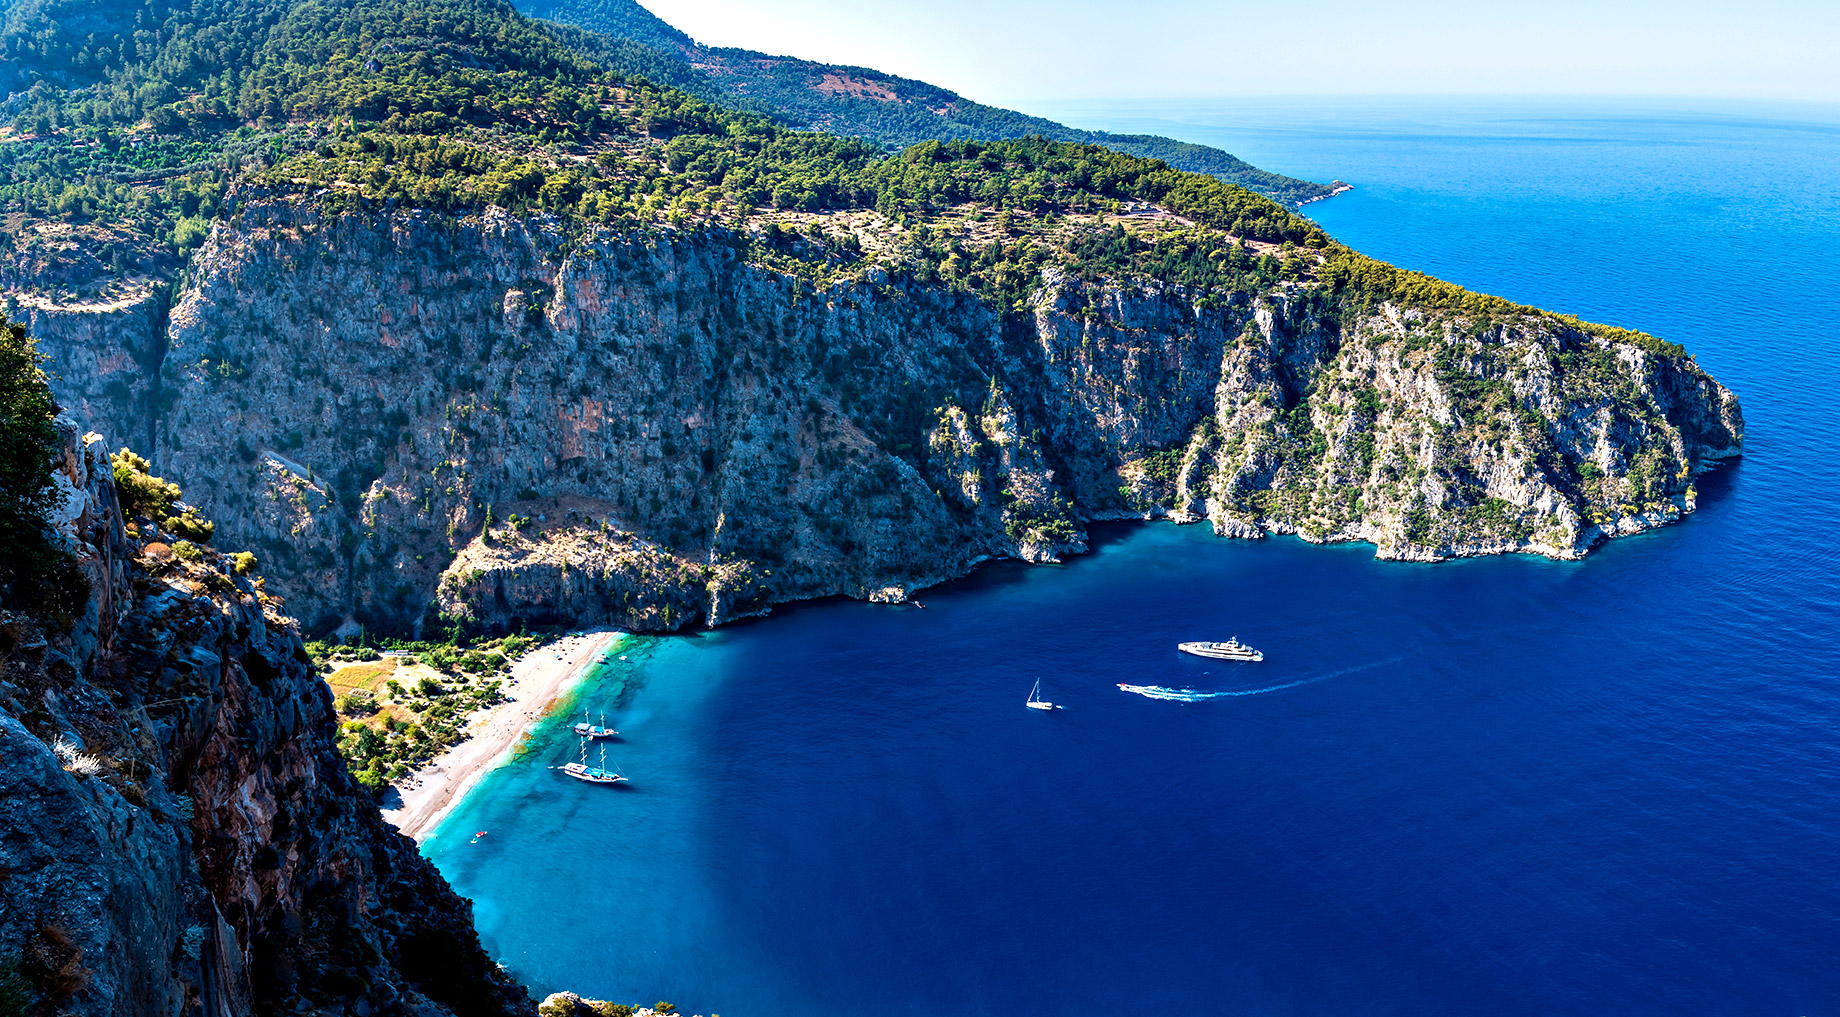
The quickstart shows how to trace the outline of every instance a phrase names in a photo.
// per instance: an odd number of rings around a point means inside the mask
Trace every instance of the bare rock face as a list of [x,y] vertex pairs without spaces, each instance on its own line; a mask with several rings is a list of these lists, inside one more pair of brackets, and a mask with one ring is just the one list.
[[[1540,315],[1481,322],[1386,305],[1353,310],[1291,286],[1265,294],[1198,294],[1146,282],[1074,279],[1050,267],[1025,314],[999,313],[973,296],[876,268],[822,288],[747,261],[724,229],[573,232],[496,212],[456,220],[420,213],[325,216],[314,205],[250,201],[201,248],[158,338],[131,340],[132,329],[47,341],[48,350],[137,345],[162,351],[155,397],[143,409],[155,464],[220,524],[221,540],[261,555],[290,611],[316,630],[354,617],[378,628],[442,618],[493,628],[549,618],[660,630],[754,613],[775,602],[828,595],[894,600],[999,555],[1041,561],[1084,549],[1087,521],[1131,516],[1209,522],[1222,535],[1373,541],[1381,556],[1422,560],[1511,551],[1575,558],[1599,540],[1672,520],[1693,508],[1692,476],[1742,445],[1738,401],[1682,354],[1603,338]],[[64,384],[75,405],[104,405],[93,371]],[[515,513],[531,520],[500,546],[485,534]]]
[[336,722],[328,690],[311,671],[291,621],[274,615],[259,582],[237,573],[225,556],[147,530],[130,535],[121,517],[104,442],[61,420],[68,446],[58,476],[61,529],[92,587],[85,611],[69,619],[0,613],[0,852],[0,939],[13,951],[9,989],[26,993],[34,1012],[97,1015],[328,1013],[508,1014],[530,1012],[530,1000],[479,949],[468,903],[454,894],[408,839],[384,825],[370,796],[355,784],[335,750]]
[[436,601],[443,613],[500,629],[521,623],[615,626],[631,630],[672,630],[696,618],[713,625],[762,612],[770,605],[763,595],[764,576],[746,561],[699,562],[667,553],[632,534],[567,525],[528,535],[513,527],[484,533],[465,548],[443,575]]
[[151,440],[152,409],[158,402],[159,369],[164,352],[166,296],[149,285],[125,286],[125,292],[63,302],[41,292],[14,293],[6,311],[12,321],[24,325],[33,337],[43,336],[39,346],[55,366],[59,400],[65,409],[78,419],[101,426],[123,421],[132,429],[123,439],[141,445]]
[[[1603,339],[1551,319],[1530,318],[1466,332],[1459,324],[1388,307],[1345,330],[1339,344],[1320,334],[1288,335],[1279,315],[1259,314],[1223,358],[1221,396],[1183,450],[1174,512],[1188,519],[1207,518],[1223,536],[1295,533],[1309,541],[1368,540],[1382,557],[1426,561],[1478,554],[1529,552],[1560,558],[1579,558],[1598,541],[1675,521],[1694,507],[1692,477],[1740,451],[1743,425],[1737,398],[1686,360]],[[1284,361],[1302,348],[1304,363]]]

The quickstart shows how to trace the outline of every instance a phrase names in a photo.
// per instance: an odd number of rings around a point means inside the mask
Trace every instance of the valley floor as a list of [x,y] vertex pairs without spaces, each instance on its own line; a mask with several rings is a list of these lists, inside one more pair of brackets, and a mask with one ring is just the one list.
[[526,735],[603,654],[614,650],[625,636],[617,631],[597,631],[561,639],[532,651],[512,665],[513,680],[508,700],[488,710],[471,726],[470,737],[396,785],[386,802],[383,817],[405,834],[421,842],[483,776],[507,761]]

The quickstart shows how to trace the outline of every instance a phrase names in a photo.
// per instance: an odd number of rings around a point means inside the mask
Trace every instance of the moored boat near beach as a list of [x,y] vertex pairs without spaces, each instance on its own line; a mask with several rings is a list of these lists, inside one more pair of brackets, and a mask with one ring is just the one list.
[[610,784],[628,782],[627,778],[608,766],[606,762],[606,747],[602,746],[598,767],[591,767],[586,764],[586,751],[587,743],[584,739],[581,749],[581,758],[577,761],[566,764],[560,768],[566,775],[585,782],[600,784]]
[[597,725],[589,721],[587,712],[584,708],[584,720],[573,725],[572,730],[578,735],[588,739],[595,740],[612,738],[618,735],[618,731],[605,726],[605,717],[603,713],[601,724]]

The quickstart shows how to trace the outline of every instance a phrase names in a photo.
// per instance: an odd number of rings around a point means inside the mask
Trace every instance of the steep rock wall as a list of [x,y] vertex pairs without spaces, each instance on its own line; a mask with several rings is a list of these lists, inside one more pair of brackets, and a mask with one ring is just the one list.
[[[1685,358],[1614,343],[1545,317],[1477,323],[1385,305],[1352,311],[1298,288],[1227,297],[1045,273],[1029,314],[1000,315],[974,297],[873,268],[823,289],[746,261],[723,229],[576,234],[494,212],[457,220],[418,213],[324,216],[311,204],[249,203],[199,251],[164,333],[154,460],[221,524],[221,538],[270,562],[289,609],[316,628],[354,617],[377,626],[442,614],[496,627],[542,616],[661,629],[829,593],[894,600],[994,555],[1044,559],[1083,548],[1086,520],[1132,516],[1208,520],[1224,535],[1296,532],[1311,540],[1369,539],[1385,557],[1429,559],[1509,550],[1575,557],[1602,538],[1671,520],[1692,508],[1691,476],[1741,446],[1737,400]],[[670,560],[631,572],[635,547]]]
[[60,421],[68,444],[59,472],[62,531],[91,584],[88,606],[74,619],[0,612],[0,859],[0,963],[0,976],[23,980],[33,1013],[156,1017],[302,1013],[510,1014],[531,1012],[530,1000],[480,951],[468,903],[455,895],[407,839],[384,825],[372,800],[353,781],[335,750],[336,722],[328,690],[310,668],[292,623],[271,613],[259,585],[212,551],[188,561],[170,535],[124,529],[102,438],[80,433],[67,416]]

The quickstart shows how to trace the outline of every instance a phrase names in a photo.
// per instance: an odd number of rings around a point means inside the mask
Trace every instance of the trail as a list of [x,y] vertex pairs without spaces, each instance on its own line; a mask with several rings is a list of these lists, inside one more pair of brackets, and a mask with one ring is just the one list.
[[1295,681],[1256,689],[1219,691],[1210,692],[1192,689],[1173,688],[1158,686],[1144,686],[1119,683],[1118,687],[1122,690],[1153,699],[1182,702],[1197,702],[1219,698],[1251,696],[1289,689],[1316,683],[1336,677],[1401,662],[1402,656],[1377,661]]

